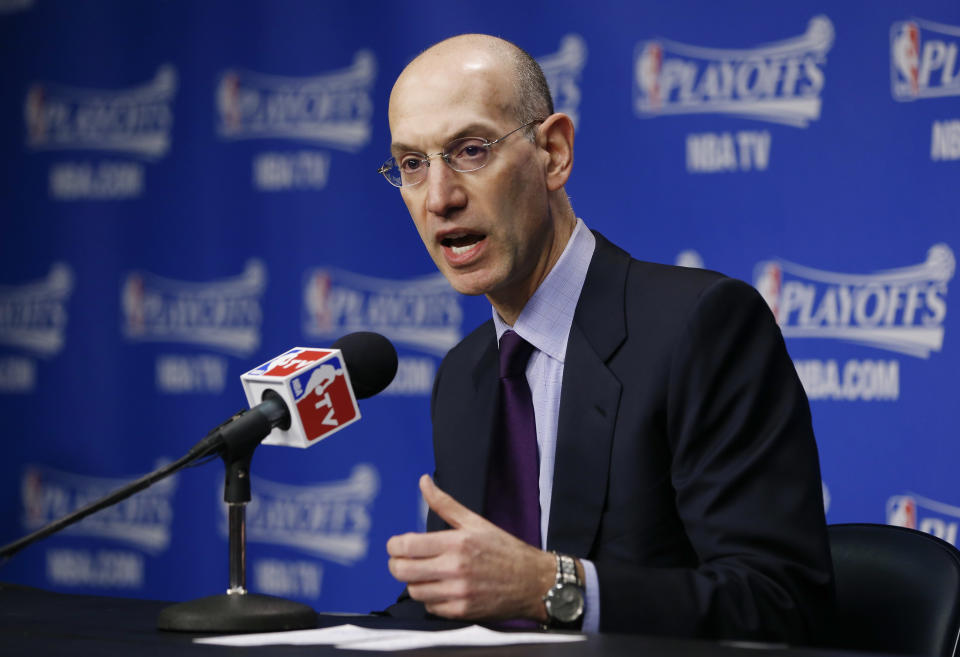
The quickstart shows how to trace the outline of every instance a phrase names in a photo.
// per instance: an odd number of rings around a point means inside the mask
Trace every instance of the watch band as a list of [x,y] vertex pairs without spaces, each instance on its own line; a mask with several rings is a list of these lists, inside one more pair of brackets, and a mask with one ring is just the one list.
[[556,562],[556,572],[554,585],[543,598],[546,608],[548,619],[547,627],[556,629],[579,630],[583,622],[584,600],[585,593],[583,584],[577,570],[575,559],[569,555],[560,554],[554,551]]
[[582,588],[583,584],[580,579],[577,570],[574,558],[568,555],[560,554],[554,551],[557,565],[556,580],[557,583],[565,583],[574,584]]

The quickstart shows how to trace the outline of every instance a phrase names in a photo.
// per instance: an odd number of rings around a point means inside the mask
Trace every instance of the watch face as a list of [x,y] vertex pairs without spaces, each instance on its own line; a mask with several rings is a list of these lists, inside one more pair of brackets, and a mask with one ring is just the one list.
[[557,585],[548,592],[546,603],[547,611],[550,617],[565,623],[571,622],[579,618],[583,611],[584,603],[582,590],[578,587],[571,584],[562,583]]

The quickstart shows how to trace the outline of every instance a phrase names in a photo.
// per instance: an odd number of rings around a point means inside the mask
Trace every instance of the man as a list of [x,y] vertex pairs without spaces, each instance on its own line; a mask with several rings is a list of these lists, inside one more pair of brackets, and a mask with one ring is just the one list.
[[[807,402],[772,316],[752,287],[717,274],[638,262],[577,220],[563,188],[572,170],[574,130],[569,116],[554,113],[545,79],[533,59],[511,43],[483,35],[461,35],[432,46],[406,67],[393,87],[389,108],[393,156],[380,170],[399,190],[429,254],[453,287],[463,294],[486,294],[495,316],[450,351],[437,373],[432,404],[436,473],[420,479],[421,490],[430,508],[427,533],[395,536],[387,544],[391,574],[408,585],[404,597],[390,611],[396,615],[429,614],[455,619],[522,619],[587,630],[812,642],[820,635],[832,603],[832,577],[824,523],[818,464]],[[534,345],[525,369],[536,427],[535,477],[539,476],[539,528],[525,541],[498,527],[507,525],[496,497],[513,461],[503,459],[502,434],[512,434],[510,394],[498,385],[498,343],[518,341]],[[516,501],[516,514],[523,515],[528,502]]]

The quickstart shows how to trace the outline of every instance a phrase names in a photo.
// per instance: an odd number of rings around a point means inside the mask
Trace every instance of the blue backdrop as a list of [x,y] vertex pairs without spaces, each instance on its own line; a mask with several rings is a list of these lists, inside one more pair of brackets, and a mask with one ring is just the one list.
[[[416,477],[431,470],[429,391],[438,360],[461,336],[490,315],[485,300],[459,297],[434,271],[396,191],[375,172],[388,154],[387,96],[397,74],[425,45],[459,32],[487,31],[516,41],[542,62],[560,109],[576,118],[576,166],[568,191],[579,216],[640,258],[719,270],[757,285],[775,312],[811,401],[821,458],[828,520],[902,523],[956,541],[960,510],[956,471],[958,337],[952,313],[960,171],[960,7],[955,0],[829,2],[515,3],[386,3],[123,1],[0,0],[0,151],[0,400],[5,456],[0,462],[0,542],[7,542],[180,454],[244,403],[238,375],[292,346],[324,346],[350,330],[376,330],[392,338],[400,353],[400,374],[388,392],[360,404],[364,420],[307,451],[263,446],[253,461],[255,500],[249,511],[249,584],[253,590],[291,597],[326,611],[365,611],[387,605],[401,588],[388,576],[384,544],[389,536],[424,525]],[[182,600],[222,592],[228,580],[221,465],[212,463],[186,472],[17,555],[0,570],[0,579],[59,590]]]

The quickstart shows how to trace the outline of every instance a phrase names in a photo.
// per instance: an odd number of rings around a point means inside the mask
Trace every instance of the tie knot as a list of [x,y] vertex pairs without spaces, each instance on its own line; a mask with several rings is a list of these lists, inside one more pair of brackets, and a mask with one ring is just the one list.
[[511,330],[507,330],[502,336],[500,340],[499,358],[500,364],[500,376],[504,378],[524,376],[527,363],[535,347]]

